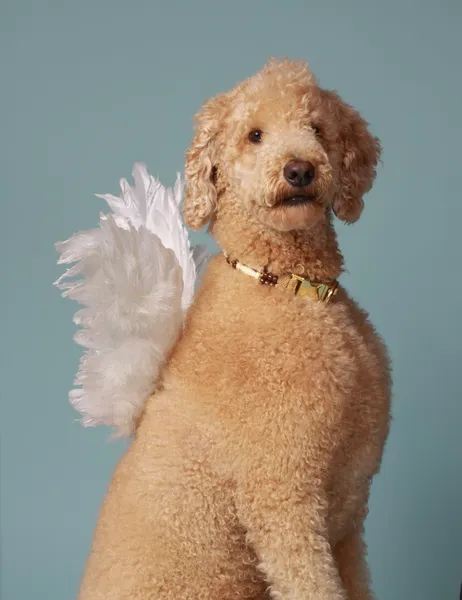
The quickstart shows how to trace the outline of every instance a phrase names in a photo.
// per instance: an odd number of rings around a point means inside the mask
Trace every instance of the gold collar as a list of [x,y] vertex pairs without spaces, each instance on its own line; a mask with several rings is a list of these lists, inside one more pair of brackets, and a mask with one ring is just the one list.
[[315,283],[295,274],[291,273],[285,276],[279,276],[265,270],[259,271],[248,266],[236,260],[231,260],[228,254],[224,253],[227,262],[234,268],[259,281],[260,284],[276,287],[297,296],[309,296],[321,302],[328,303],[338,293],[338,285],[337,281],[326,284],[322,283]]

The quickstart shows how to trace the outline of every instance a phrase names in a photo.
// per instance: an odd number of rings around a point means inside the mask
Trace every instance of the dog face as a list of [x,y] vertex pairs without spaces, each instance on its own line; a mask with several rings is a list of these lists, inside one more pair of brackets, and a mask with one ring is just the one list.
[[368,132],[366,123],[355,110],[342,102],[337,94],[319,88],[306,63],[272,60],[263,70],[231,91],[208,101],[197,117],[198,124],[195,138],[187,154],[186,177],[185,219],[189,226],[197,230],[213,217],[225,197],[241,203],[244,210],[267,227],[281,231],[309,228],[327,216],[330,209],[345,222],[355,222],[363,210],[363,195],[371,188],[380,152],[379,141]]

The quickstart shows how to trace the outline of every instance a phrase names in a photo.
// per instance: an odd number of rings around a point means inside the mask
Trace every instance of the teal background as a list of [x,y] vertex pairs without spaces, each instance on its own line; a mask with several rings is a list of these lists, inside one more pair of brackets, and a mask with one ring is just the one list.
[[462,460],[460,224],[462,220],[461,173],[461,110],[462,2],[455,1],[430,2],[414,0],[231,1],[47,0],[3,0],[0,6],[1,274],[1,577],[1,600],[61,600],[74,598],[85,561],[98,508],[115,463],[125,446],[120,442],[107,443],[108,430],[83,430],[74,420],[76,415],[66,401],[81,351],[72,341],[74,304],[62,299],[51,284],[62,271],[55,264],[54,242],[95,224],[103,202],[91,196],[95,192],[117,192],[119,176],[130,176],[132,162],[142,159],[165,183],[172,184],[192,134],[191,118],[202,101],[258,70],[270,55],[309,59],[323,86],[335,88],[364,114],[384,144],[383,165],[361,221],[353,227],[338,227],[349,271],[342,281],[368,310],[390,348],[394,364],[394,423],[381,474],[374,484],[367,532],[374,585],[379,600],[456,600],[462,575]]

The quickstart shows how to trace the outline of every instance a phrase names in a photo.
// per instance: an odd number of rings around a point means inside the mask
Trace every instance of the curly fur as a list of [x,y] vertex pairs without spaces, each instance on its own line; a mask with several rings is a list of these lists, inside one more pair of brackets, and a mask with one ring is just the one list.
[[[367,317],[343,289],[329,306],[260,285],[229,267],[221,255],[211,260],[198,294],[188,314],[184,334],[175,347],[162,376],[162,388],[148,401],[133,443],[118,466],[100,516],[80,595],[80,600],[155,599],[225,600],[277,598],[283,600],[372,600],[366,561],[363,531],[371,479],[378,471],[389,426],[390,388],[389,364],[386,350]],[[380,148],[361,117],[335,94],[319,88],[306,63],[272,60],[262,71],[229,92],[207,102],[198,117],[197,134],[187,155],[185,217],[190,226],[197,229],[210,221],[210,230],[223,250],[250,266],[279,273],[295,272],[324,282],[338,277],[344,267],[332,224],[332,213],[349,223],[357,220],[363,208],[363,196],[372,185]],[[293,192],[282,175],[284,164],[295,157],[313,162],[317,177],[304,191],[312,200],[297,207],[283,203]],[[264,133],[260,144],[251,144],[247,134],[256,127]]]

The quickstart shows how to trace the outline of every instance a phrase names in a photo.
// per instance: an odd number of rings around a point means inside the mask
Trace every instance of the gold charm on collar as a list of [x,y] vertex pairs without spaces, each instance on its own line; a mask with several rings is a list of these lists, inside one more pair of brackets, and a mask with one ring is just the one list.
[[314,283],[300,276],[293,274],[289,274],[289,277],[282,277],[266,271],[259,271],[241,263],[236,260],[231,260],[227,254],[225,254],[226,261],[235,269],[240,271],[247,275],[252,277],[263,284],[278,288],[297,296],[309,296],[321,302],[328,303],[336,294],[338,290],[338,283],[335,281],[329,284]]
[[338,285],[336,281],[330,284],[313,283],[306,279],[291,273],[290,278],[286,284],[284,289],[298,296],[309,296],[314,298],[319,301],[328,303],[337,292],[338,290]]

